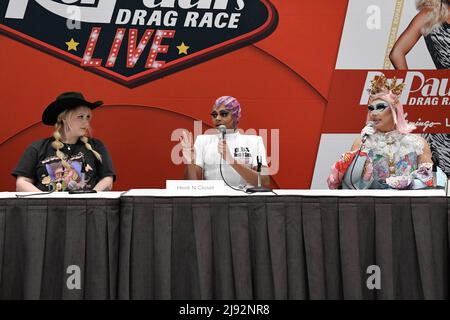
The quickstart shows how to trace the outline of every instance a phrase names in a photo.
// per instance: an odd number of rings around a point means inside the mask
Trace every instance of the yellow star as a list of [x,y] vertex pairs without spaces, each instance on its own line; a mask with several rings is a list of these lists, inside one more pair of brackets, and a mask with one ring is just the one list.
[[80,44],[77,42],[72,38],[71,39],[69,42],[65,42],[68,47],[67,50],[70,51],[72,50],[77,51],[77,46]]
[[179,51],[179,55],[184,54],[186,54],[187,56],[188,52],[187,52],[190,47],[185,45],[183,41],[182,43],[179,47],[178,45],[177,47]]

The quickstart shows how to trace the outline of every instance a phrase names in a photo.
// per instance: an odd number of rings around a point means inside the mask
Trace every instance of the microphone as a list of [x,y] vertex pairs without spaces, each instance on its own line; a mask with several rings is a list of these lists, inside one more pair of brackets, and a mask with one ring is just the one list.
[[432,179],[433,187],[436,187],[437,185],[437,168],[439,164],[439,156],[437,152],[435,152],[432,157],[432,163],[433,161],[432,170]]
[[220,125],[217,127],[218,131],[222,134],[221,135],[222,140],[225,140],[226,131],[227,129],[225,125]]
[[[369,126],[372,128],[374,128],[375,124],[374,121],[369,121],[366,125],[366,127]],[[364,143],[367,139],[369,136],[369,134],[368,133],[364,133],[363,137],[362,138],[362,143]]]
[[[350,176],[350,183],[354,190],[358,190],[358,188],[354,185],[353,178],[353,172],[355,168],[356,163],[360,155],[361,151],[364,146],[365,141],[366,141],[369,136],[369,134],[368,133],[364,133],[361,139],[361,144],[351,167]],[[375,123],[373,122],[375,121],[369,121],[363,129],[364,131],[364,128],[369,127],[374,128]]]

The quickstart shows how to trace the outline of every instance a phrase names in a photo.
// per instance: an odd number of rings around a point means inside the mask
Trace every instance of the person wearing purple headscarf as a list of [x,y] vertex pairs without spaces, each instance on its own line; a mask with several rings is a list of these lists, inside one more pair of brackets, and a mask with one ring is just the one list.
[[[211,134],[204,134],[198,136],[192,147],[192,141],[188,133],[184,132],[181,141],[183,148],[183,155],[186,166],[185,175],[185,179],[194,180],[221,180],[222,176],[219,169],[222,168],[223,177],[229,185],[243,189],[252,186],[257,186],[258,180],[257,167],[259,158],[262,163],[263,171],[267,168],[267,164],[265,147],[261,136],[241,134],[238,130],[238,126],[241,118],[241,106],[238,100],[231,96],[222,96],[215,101],[210,114],[213,126],[218,130]],[[269,187],[270,183],[270,179],[268,175],[262,175],[261,180],[262,186]]]

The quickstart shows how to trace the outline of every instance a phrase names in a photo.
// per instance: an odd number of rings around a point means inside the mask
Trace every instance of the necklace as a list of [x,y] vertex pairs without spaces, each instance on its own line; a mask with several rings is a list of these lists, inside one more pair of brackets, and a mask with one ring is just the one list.
[[393,141],[391,142],[386,142],[389,147],[388,158],[388,163],[389,171],[390,175],[395,175],[396,171],[395,168],[395,164],[394,155],[392,149],[392,144],[395,142]]
[[392,147],[395,142],[396,139],[395,138],[393,132],[390,132],[385,134],[385,142],[388,147],[388,164],[389,174],[391,175],[395,175],[396,172],[395,167],[394,153],[393,152]]
[[392,132],[374,134],[372,138],[374,141],[370,140],[370,145],[369,147],[377,149],[379,154],[384,154],[385,158],[386,157],[389,176],[396,175],[396,168],[395,155],[398,149],[397,143],[399,143],[402,137],[395,131],[390,131]]

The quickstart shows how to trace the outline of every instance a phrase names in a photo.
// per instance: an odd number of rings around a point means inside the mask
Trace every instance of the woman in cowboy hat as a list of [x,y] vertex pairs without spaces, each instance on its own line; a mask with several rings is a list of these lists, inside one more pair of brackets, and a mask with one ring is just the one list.
[[115,178],[115,174],[109,154],[106,148],[100,140],[88,137],[92,115],[92,110],[102,105],[102,101],[88,102],[79,92],[67,92],[58,96],[44,111],[42,115],[42,121],[45,125],[54,126],[55,130],[52,137],[33,142],[26,150],[11,175],[16,176],[16,191],[21,192],[54,191],[89,190],[104,191],[111,190]]

